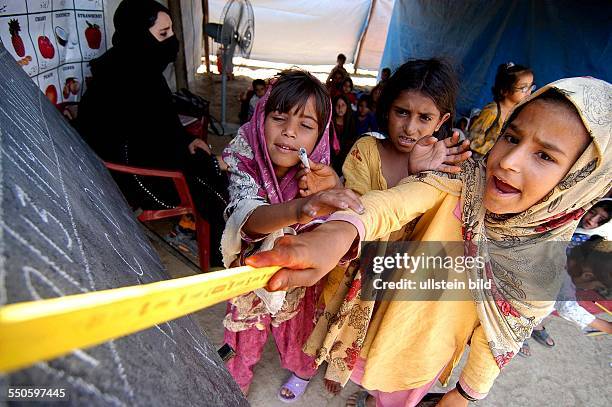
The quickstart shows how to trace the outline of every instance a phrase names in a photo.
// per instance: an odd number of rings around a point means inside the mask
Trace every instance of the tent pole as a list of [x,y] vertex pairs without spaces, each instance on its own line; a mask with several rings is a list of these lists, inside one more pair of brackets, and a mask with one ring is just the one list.
[[376,6],[376,0],[372,0],[371,6],[368,15],[366,22],[366,27],[362,33],[358,42],[357,47],[357,54],[354,65],[354,74],[358,73],[357,72],[358,67],[362,49],[362,43],[367,33],[369,28],[369,24],[373,14],[375,6]]
[[205,57],[206,73],[210,75],[210,53],[209,38],[206,32],[205,26],[209,21],[209,15],[208,0],[202,0],[203,20],[203,33],[204,47]]
[[176,85],[177,89],[188,88],[188,81],[186,65],[184,40],[182,18],[180,0],[168,0],[168,7],[172,21],[173,30],[180,44],[176,60],[174,63],[175,71]]

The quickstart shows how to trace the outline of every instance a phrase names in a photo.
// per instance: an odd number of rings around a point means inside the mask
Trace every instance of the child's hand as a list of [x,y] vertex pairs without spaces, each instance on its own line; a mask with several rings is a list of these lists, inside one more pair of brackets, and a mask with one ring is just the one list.
[[356,193],[349,189],[343,188],[336,188],[318,192],[302,199],[297,209],[297,219],[298,223],[303,224],[307,223],[315,218],[328,215],[336,211],[350,208],[355,212],[360,214],[365,211]]
[[204,151],[208,154],[209,154],[210,156],[211,152],[209,145],[201,139],[197,138],[195,138],[188,146],[189,151],[191,154],[195,154],[197,149],[200,149]]
[[589,326],[602,332],[604,332],[608,334],[612,334],[612,322],[610,322],[606,320],[598,318],[596,318]]
[[318,192],[338,187],[342,187],[338,176],[331,166],[320,163],[316,163],[308,159],[310,167],[310,170],[303,167],[296,175],[301,196],[304,197],[309,196]]
[[303,286],[312,286],[336,266],[338,262],[349,250],[357,235],[357,231],[354,226],[346,222],[328,222],[311,231],[295,236],[285,236],[277,240],[272,250],[258,253],[246,259],[245,263],[253,267],[279,266],[283,267],[269,280],[267,289],[271,291],[286,290],[292,287]]
[[439,141],[433,136],[421,139],[414,147],[410,154],[409,165],[409,174],[416,174],[423,171],[434,170],[450,173],[458,173],[461,169],[457,165],[468,159],[471,155],[469,148],[470,142],[467,140],[463,141],[460,145],[456,146],[459,139],[459,134],[454,131],[452,137]]

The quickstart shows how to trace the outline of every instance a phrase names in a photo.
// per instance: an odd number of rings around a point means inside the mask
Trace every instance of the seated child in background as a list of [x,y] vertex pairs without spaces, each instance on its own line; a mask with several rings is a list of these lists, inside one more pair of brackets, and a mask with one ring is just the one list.
[[[555,309],[561,317],[576,324],[583,330],[590,329],[612,334],[612,322],[596,317],[578,303],[576,293],[577,289],[594,290],[606,296],[611,292],[612,284],[612,276],[609,270],[612,259],[612,242],[606,241],[599,237],[594,238],[569,250],[567,262],[567,274],[555,303]],[[555,346],[555,342],[545,328],[546,319],[532,331],[531,337],[539,343],[549,348]],[[531,356],[531,352],[527,340],[522,345],[519,355],[526,357]]]
[[332,166],[337,173],[341,175],[342,165],[349,151],[357,139],[358,135],[356,132],[355,119],[351,110],[349,100],[342,94],[334,97],[332,100],[333,111],[332,116],[332,128],[330,129],[333,133],[333,140],[332,145],[333,149],[332,160]]
[[247,90],[240,95],[239,99],[241,103],[241,109],[239,114],[240,124],[243,124],[250,120],[255,110],[258,101],[265,93],[266,89],[266,85],[264,80],[260,79],[255,79],[252,83],[252,88]]
[[607,240],[612,240],[612,223],[609,222],[612,215],[612,198],[604,198],[594,205],[592,208],[588,210],[580,220],[579,224],[572,237],[571,247],[578,245],[585,241],[589,240],[593,236],[600,236]]
[[254,112],[259,99],[263,97],[265,93],[266,89],[266,85],[264,80],[260,79],[257,79],[253,81],[254,94],[251,98],[249,102],[248,116],[248,120],[250,120]]
[[356,127],[358,136],[368,132],[378,132],[378,126],[375,114],[371,110],[371,97],[368,95],[362,95],[359,99],[358,106],[356,114]]
[[353,83],[352,79],[348,76],[347,75],[342,83],[342,92],[347,98],[349,100],[352,111],[356,111],[357,109],[357,97],[353,90]]
[[391,76],[391,72],[390,68],[386,67],[382,69],[380,81],[378,83],[372,90],[370,94],[371,96],[371,109],[375,112],[377,108],[377,104],[381,94],[382,94],[383,88],[387,81]]
[[498,137],[505,121],[512,109],[525,98],[528,97],[535,88],[533,71],[527,67],[510,62],[499,65],[492,90],[494,101],[486,105],[474,120],[470,126],[470,132],[468,137],[472,141],[471,148],[479,157],[484,155],[491,149]]

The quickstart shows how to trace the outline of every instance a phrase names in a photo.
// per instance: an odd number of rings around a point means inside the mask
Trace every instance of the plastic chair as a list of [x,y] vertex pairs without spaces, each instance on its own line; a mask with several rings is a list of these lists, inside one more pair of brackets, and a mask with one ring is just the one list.
[[157,220],[189,214],[193,215],[196,221],[196,235],[198,244],[200,269],[204,272],[209,269],[210,259],[210,225],[199,214],[194,205],[185,177],[181,172],[175,171],[158,170],[129,166],[108,162],[103,162],[109,170],[124,173],[143,176],[167,178],[172,179],[176,188],[180,201],[179,205],[172,209],[150,210],[144,210],[137,218],[142,222]]

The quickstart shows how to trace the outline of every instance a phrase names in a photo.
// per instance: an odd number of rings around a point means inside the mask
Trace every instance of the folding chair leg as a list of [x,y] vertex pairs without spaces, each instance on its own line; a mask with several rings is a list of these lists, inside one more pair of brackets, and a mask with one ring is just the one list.
[[200,214],[195,214],[196,220],[196,229],[199,252],[199,257],[200,267],[202,272],[207,272],[210,267],[210,226],[208,222],[201,218]]

